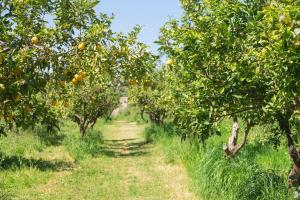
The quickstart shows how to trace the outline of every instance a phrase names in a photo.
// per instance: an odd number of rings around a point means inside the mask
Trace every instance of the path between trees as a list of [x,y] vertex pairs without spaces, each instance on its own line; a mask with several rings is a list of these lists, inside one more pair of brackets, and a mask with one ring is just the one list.
[[80,164],[80,168],[68,173],[59,173],[46,184],[38,188],[39,192],[43,192],[43,199],[77,199],[122,200],[193,200],[197,198],[188,190],[188,178],[184,169],[180,166],[172,164],[167,164],[164,160],[164,156],[162,150],[156,145],[147,143],[143,138],[142,133],[145,127],[141,125],[124,121],[116,121],[110,125],[106,125],[103,130],[104,138],[104,155],[91,159]]

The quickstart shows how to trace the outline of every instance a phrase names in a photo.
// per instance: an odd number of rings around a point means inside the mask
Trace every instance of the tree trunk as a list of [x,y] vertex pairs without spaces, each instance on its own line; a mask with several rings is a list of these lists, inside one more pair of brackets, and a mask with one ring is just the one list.
[[251,129],[253,126],[251,122],[247,122],[244,132],[244,136],[240,144],[237,144],[239,133],[239,128],[237,116],[233,118],[233,123],[232,127],[231,136],[230,136],[227,144],[224,144],[223,149],[225,157],[232,156],[234,156],[243,148],[247,141],[247,139]]
[[144,118],[144,109],[141,109],[140,115],[142,120],[145,121],[146,121]]
[[84,124],[80,124],[80,131],[82,138],[85,136],[86,132],[86,128]]
[[298,187],[300,184],[300,152],[295,146],[295,144],[290,127],[289,120],[288,116],[287,118],[286,116],[285,118],[281,116],[279,120],[279,125],[281,130],[285,133],[288,143],[288,148],[289,154],[293,162],[293,165],[291,170],[288,176],[288,183],[289,187]]

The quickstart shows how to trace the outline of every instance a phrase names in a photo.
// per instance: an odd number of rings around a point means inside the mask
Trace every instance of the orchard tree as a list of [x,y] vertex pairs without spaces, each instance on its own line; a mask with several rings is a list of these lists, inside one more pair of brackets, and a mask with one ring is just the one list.
[[[71,86],[81,88],[77,85],[83,85],[86,75],[90,85],[96,84],[95,87],[91,87],[90,94],[96,90],[106,88],[108,93],[113,89],[106,86],[110,85],[113,87],[126,84],[131,79],[141,78],[146,73],[149,60],[153,57],[147,50],[145,45],[137,41],[137,34],[141,28],[137,27],[127,35],[113,32],[110,28],[112,17],[102,14],[96,15],[95,8],[99,2],[98,0],[41,0],[37,1],[31,0],[5,0],[0,2],[0,29],[1,33],[0,40],[0,108],[1,132],[4,133],[13,126],[26,128],[37,123],[44,123],[50,127],[58,127],[59,111],[63,110],[66,114],[67,109],[59,109],[74,104],[70,101],[74,96]],[[97,87],[98,82],[93,82],[94,78],[104,76],[101,80],[110,80],[114,84],[105,83],[103,87]],[[80,94],[80,88],[75,93]]]
[[45,15],[49,14],[54,10],[54,5],[52,1],[35,1],[5,0],[0,2],[0,96],[0,118],[1,122],[0,129],[1,133],[5,134],[7,128],[11,129],[13,126],[26,128],[38,122],[44,123],[49,125],[49,127],[57,126],[57,122],[55,114],[50,110],[43,97],[45,93],[45,88],[47,83],[50,79],[50,71],[55,72],[51,57],[52,55],[52,47],[54,39],[54,31],[48,27],[45,19]]
[[92,128],[96,123],[98,118],[109,117],[114,108],[118,105],[119,100],[119,96],[118,91],[116,91],[114,87],[112,82],[108,80],[101,80],[106,78],[100,77],[96,77],[99,78],[96,82],[91,82],[87,81],[82,85],[77,87],[80,87],[80,89],[75,88],[72,99],[73,104],[72,105],[69,115],[73,121],[77,123],[80,129],[80,133],[82,134],[82,137],[84,137],[88,128]]
[[263,17],[259,22],[256,31],[257,39],[261,45],[252,53],[256,53],[260,61],[256,63],[260,73],[259,72],[260,78],[266,79],[268,84],[268,88],[265,95],[269,97],[266,105],[263,109],[264,113],[268,120],[262,121],[265,123],[278,123],[279,128],[286,137],[290,155],[293,162],[293,167],[289,176],[289,185],[297,187],[300,185],[300,156],[299,151],[296,147],[295,137],[297,137],[299,129],[296,129],[299,120],[300,98],[299,81],[300,73],[299,69],[300,57],[300,17],[299,13],[300,5],[299,1],[284,1],[282,2],[273,2],[264,8],[262,12]]
[[[247,32],[256,18],[257,12],[263,5],[262,3],[254,3],[234,1],[225,1],[221,4],[217,1],[194,2],[186,1],[181,1],[185,10],[185,14],[180,21],[172,20],[162,29],[160,38],[161,50],[166,53],[172,62],[169,68],[173,72],[174,79],[173,84],[169,87],[173,88],[173,95],[177,104],[175,115],[176,124],[183,129],[184,138],[190,136],[199,138],[200,141],[205,141],[210,135],[219,133],[218,127],[218,123],[228,116],[233,119],[233,128],[228,144],[224,145],[224,151],[226,155],[234,155],[245,145],[250,129],[256,124],[263,102],[259,103],[264,98],[263,94],[266,87],[261,80],[256,78],[256,68],[251,63],[251,58],[245,58],[244,56],[247,51]],[[246,123],[243,140],[241,144],[237,144],[238,134],[239,130],[238,125],[238,117]]]
[[[61,50],[55,54],[55,59],[57,68],[60,73],[53,73],[53,81],[48,84],[49,91],[48,96],[48,102],[53,105],[59,104],[58,110],[61,110],[78,124],[83,137],[88,128],[92,128],[98,118],[109,116],[112,110],[117,106],[119,93],[119,89],[125,85],[129,81],[141,79],[151,66],[154,56],[147,51],[147,46],[139,42],[137,37],[141,27],[137,26],[127,35],[113,32],[110,27],[113,18],[103,14],[96,15],[95,10],[98,1],[58,1],[56,12],[54,21],[58,31],[56,49]],[[67,108],[62,110],[60,104]],[[81,7],[79,12],[77,7]],[[70,16],[67,21],[66,16]]]
[[150,120],[154,123],[159,124],[163,124],[164,120],[169,114],[172,107],[171,96],[170,91],[166,88],[167,83],[165,74],[163,70],[158,70],[147,74],[141,81],[136,83],[134,82],[131,83],[130,97],[131,101],[138,105],[141,111],[141,118],[144,119],[144,113],[148,114]]
[[[218,132],[214,125],[225,117],[231,117],[233,121],[232,133],[229,139],[229,144],[224,146],[225,155],[236,154],[245,143],[251,127],[256,124],[263,125],[272,125],[277,122],[280,131],[273,134],[285,134],[288,141],[289,153],[293,161],[293,168],[289,177],[290,186],[298,186],[300,182],[300,154],[296,147],[294,130],[299,121],[299,34],[299,1],[230,1],[205,1],[181,0],[185,11],[184,15],[180,21],[172,20],[163,28],[160,39],[161,49],[172,61],[171,70],[175,71],[172,86],[173,96],[177,105],[175,115],[177,125],[183,129],[185,134],[191,136],[195,135],[203,141],[213,134]],[[245,136],[241,144],[237,144],[238,130],[238,118],[246,122]]]

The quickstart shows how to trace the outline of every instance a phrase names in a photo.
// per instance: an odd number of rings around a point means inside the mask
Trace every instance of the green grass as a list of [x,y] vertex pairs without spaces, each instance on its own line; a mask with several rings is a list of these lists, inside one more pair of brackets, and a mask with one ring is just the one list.
[[100,129],[105,122],[101,120],[93,129],[88,131],[87,137],[82,139],[79,133],[78,128],[74,123],[67,121],[63,124],[61,132],[56,132],[48,133],[44,127],[38,126],[33,130],[20,131],[16,132],[10,132],[7,137],[0,137],[0,178],[1,182],[0,191],[0,199],[20,199],[20,195],[24,199],[32,199],[26,196],[26,194],[33,190],[38,185],[47,184],[51,177],[55,176],[59,172],[72,170],[80,165],[78,163],[96,156],[100,153],[100,146],[103,142],[102,135]]
[[63,142],[63,144],[66,148],[67,150],[70,154],[75,160],[77,162],[86,158],[96,156],[101,153],[101,146],[103,143],[103,138],[102,134],[100,130],[102,125],[103,125],[103,122],[97,123],[93,129],[88,129],[86,135],[87,133],[86,137],[82,138],[77,129],[74,129],[74,125],[70,122],[66,122],[64,127],[62,131],[66,134],[66,136]]
[[170,126],[164,127],[160,127],[153,125],[145,131],[145,137],[161,145],[164,150],[166,162],[174,163],[179,162],[185,165],[191,178],[193,187],[199,198],[207,200],[265,200],[285,200],[292,199],[287,188],[287,177],[290,167],[290,161],[285,147],[276,150],[271,146],[264,143],[261,144],[257,142],[257,135],[266,134],[260,129],[255,129],[251,137],[249,142],[236,158],[225,159],[222,150],[222,146],[227,140],[230,129],[230,123],[226,122],[221,126],[222,136],[215,136],[209,139],[205,146],[195,144],[195,141],[182,141],[178,135],[176,130]]
[[149,120],[149,118],[145,112],[144,116],[145,120],[141,119],[141,117],[140,113],[139,108],[136,107],[129,104],[127,109],[121,113],[117,116],[112,119],[115,120],[122,120],[130,122],[137,122],[139,124],[144,124],[148,122]]
[[[43,127],[18,133],[10,133],[7,138],[0,138],[0,181],[0,199],[36,200],[43,199],[47,200],[66,199],[104,199],[122,200],[127,199],[145,199],[158,200],[162,199],[183,200],[195,200],[194,195],[189,191],[187,174],[181,166],[165,163],[163,159],[163,153],[161,149],[154,145],[146,142],[142,134],[147,124],[140,124],[128,122],[123,120],[113,122],[101,120],[97,123],[93,130],[89,130],[86,138],[81,139],[77,125],[66,120],[60,131],[47,135]],[[132,111],[130,115],[136,114]]]
[[[284,145],[276,150],[263,139],[266,133],[260,128],[255,128],[251,134],[250,141],[235,159],[224,159],[222,148],[223,144],[227,141],[230,130],[230,121],[225,121],[221,127],[222,135],[211,137],[204,146],[192,140],[181,141],[178,131],[171,124],[167,124],[163,127],[148,124],[141,120],[138,124],[125,121],[135,121],[139,116],[138,110],[129,110],[116,118],[120,121],[112,121],[100,120],[96,125],[93,130],[89,130],[86,138],[82,139],[76,124],[65,120],[60,132],[47,133],[43,127],[39,126],[34,130],[21,131],[17,133],[10,133],[7,138],[0,137],[0,199],[111,199],[196,199],[190,190],[194,191],[200,200],[287,200],[292,199],[287,188],[287,175],[290,169],[290,160]],[[190,186],[186,185],[187,179],[181,165],[186,167],[190,180]],[[138,134],[144,131],[144,135]]]

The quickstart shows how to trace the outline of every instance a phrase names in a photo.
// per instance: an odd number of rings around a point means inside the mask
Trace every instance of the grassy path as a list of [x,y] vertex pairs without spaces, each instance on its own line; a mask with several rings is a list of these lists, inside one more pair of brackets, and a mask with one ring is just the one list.
[[36,189],[36,195],[30,197],[30,199],[63,199],[124,200],[191,200],[196,199],[188,189],[187,176],[183,168],[172,164],[167,164],[164,160],[163,151],[153,144],[147,144],[143,138],[142,133],[145,127],[134,123],[129,123],[125,121],[117,121],[110,125],[106,125],[103,129],[104,138],[103,155],[83,161],[74,171],[56,172],[49,180],[46,184],[39,185]]

